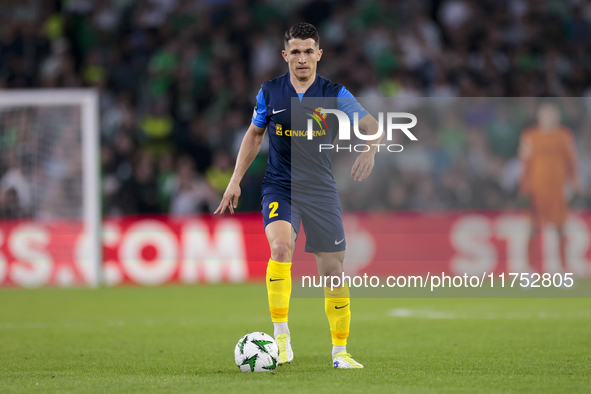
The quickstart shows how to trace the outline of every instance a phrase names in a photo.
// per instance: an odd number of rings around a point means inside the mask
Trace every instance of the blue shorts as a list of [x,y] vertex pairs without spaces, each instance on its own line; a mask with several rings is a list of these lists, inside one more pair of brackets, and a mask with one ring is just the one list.
[[301,221],[306,237],[305,251],[310,253],[317,252],[333,252],[344,251],[346,247],[345,235],[340,206],[338,199],[332,199],[321,203],[301,201],[296,201],[282,194],[267,193],[262,196],[261,203],[265,227],[276,220],[284,220],[290,223],[298,235]]

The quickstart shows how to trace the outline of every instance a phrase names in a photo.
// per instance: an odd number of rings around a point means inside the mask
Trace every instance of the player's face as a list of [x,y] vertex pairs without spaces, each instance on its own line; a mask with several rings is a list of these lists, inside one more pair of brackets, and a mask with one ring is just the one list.
[[538,111],[538,122],[540,127],[545,130],[553,130],[559,125],[560,121],[560,115],[558,109],[554,106],[550,104],[545,104],[540,107]]
[[318,61],[319,61],[322,55],[322,51],[313,39],[310,38],[305,40],[299,39],[293,39],[289,41],[287,46],[282,52],[283,57],[288,64],[290,73],[298,78],[298,80],[305,81],[309,79],[315,75]]

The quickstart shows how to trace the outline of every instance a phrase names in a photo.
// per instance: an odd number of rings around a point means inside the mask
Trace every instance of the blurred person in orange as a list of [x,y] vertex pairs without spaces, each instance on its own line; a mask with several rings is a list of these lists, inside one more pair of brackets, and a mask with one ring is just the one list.
[[535,239],[544,224],[548,223],[554,225],[558,233],[560,258],[562,266],[566,271],[566,240],[564,227],[568,214],[568,205],[565,187],[570,183],[572,190],[576,195],[579,191],[579,184],[577,174],[577,157],[573,134],[570,130],[560,123],[560,110],[552,103],[543,103],[537,111],[537,125],[523,131],[520,142],[519,154],[524,169],[520,186],[520,193],[530,199],[531,230],[528,242],[528,259],[530,267],[534,267]]

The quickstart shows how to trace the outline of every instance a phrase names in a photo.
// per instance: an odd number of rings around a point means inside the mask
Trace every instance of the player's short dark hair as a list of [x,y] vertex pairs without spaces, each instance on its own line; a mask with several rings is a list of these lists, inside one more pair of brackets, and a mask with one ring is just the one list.
[[319,34],[315,26],[309,23],[302,22],[293,26],[287,30],[284,36],[284,43],[287,47],[288,42],[292,39],[298,39],[305,40],[311,38],[315,41],[316,45],[319,45]]

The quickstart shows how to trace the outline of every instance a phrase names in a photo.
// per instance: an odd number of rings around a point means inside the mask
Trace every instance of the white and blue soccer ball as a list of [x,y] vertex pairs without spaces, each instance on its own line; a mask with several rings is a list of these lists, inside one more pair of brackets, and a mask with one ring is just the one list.
[[279,352],[278,345],[272,337],[262,332],[253,332],[242,337],[238,342],[235,348],[235,361],[241,372],[271,372],[276,369],[279,359]]

